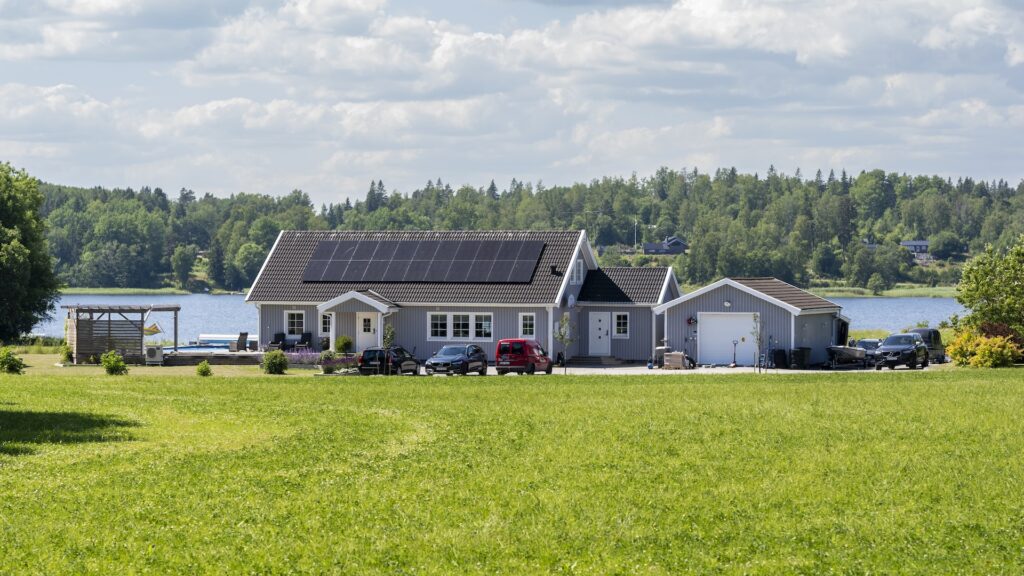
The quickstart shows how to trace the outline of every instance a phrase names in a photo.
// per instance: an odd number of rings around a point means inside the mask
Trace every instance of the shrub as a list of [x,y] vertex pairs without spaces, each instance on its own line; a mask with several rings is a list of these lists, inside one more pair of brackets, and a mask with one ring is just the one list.
[[281,375],[285,373],[288,367],[288,359],[282,350],[273,350],[263,355],[263,370],[265,374]]
[[989,337],[981,336],[976,347],[975,354],[970,361],[970,366],[984,368],[1007,367],[1013,365],[1016,358],[1020,356],[1021,351],[1009,338],[1001,336]]
[[395,330],[392,324],[385,324],[383,332],[382,341],[384,348],[390,348],[394,343],[396,335]]
[[1000,367],[1012,365],[1016,359],[1021,356],[1021,349],[1007,336],[989,336],[969,328],[963,328],[956,336],[947,348],[948,353],[956,365],[984,368]]
[[15,353],[13,348],[9,347],[0,348],[0,373],[15,374],[22,374],[25,367],[24,362]]
[[335,372],[336,368],[334,361],[336,358],[336,353],[330,350],[324,350],[319,357],[319,364],[324,374],[331,374]]
[[213,372],[208,361],[204,360],[196,366],[196,374],[201,377],[207,377],[212,376]]
[[342,335],[337,338],[335,342],[335,351],[341,353],[346,353],[344,354],[351,353],[353,345],[353,341],[351,337],[346,335]]
[[115,351],[112,350],[105,353],[101,356],[100,361],[104,368],[106,374],[114,376],[121,375],[125,375],[129,372],[127,366],[122,356]]
[[73,358],[72,349],[68,345],[62,344],[59,348],[59,353],[60,359],[63,364],[68,364],[73,362]]

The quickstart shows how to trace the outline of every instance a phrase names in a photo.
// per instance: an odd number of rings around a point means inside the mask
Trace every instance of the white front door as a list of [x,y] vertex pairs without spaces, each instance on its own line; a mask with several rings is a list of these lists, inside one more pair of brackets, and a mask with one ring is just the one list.
[[758,352],[755,337],[756,322],[753,313],[700,313],[698,321],[698,363],[703,364],[728,365],[732,363],[735,355],[736,365],[751,366],[756,363]]
[[608,356],[611,352],[611,312],[589,312],[589,355],[594,356]]
[[377,323],[378,313],[374,312],[356,312],[356,349],[360,351],[378,344],[377,333]]

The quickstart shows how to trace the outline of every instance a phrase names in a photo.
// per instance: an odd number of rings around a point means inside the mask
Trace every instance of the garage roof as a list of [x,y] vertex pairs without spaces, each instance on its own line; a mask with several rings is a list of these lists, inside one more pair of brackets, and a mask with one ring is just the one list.
[[655,313],[660,314],[675,305],[689,300],[723,286],[728,285],[775,304],[797,315],[819,312],[837,312],[842,309],[838,304],[819,297],[797,287],[773,277],[751,277],[747,278],[725,278],[654,308]]

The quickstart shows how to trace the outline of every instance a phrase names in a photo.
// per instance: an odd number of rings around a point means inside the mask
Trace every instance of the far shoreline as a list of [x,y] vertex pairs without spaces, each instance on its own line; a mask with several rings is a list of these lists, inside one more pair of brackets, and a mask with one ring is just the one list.
[[155,288],[131,288],[109,287],[104,288],[86,287],[66,287],[59,291],[61,296],[70,295],[99,295],[122,296],[151,295],[179,295],[183,296],[194,295],[245,295],[247,291],[229,291],[217,289],[206,292],[190,292],[186,290],[171,287]]

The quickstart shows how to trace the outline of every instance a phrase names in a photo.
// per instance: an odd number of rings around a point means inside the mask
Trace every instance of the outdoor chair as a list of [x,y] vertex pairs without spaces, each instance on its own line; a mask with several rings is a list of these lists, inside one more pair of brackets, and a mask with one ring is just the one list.
[[229,351],[234,352],[245,351],[247,346],[248,336],[248,332],[240,332],[237,341],[229,344]]
[[285,333],[275,333],[273,339],[267,346],[267,350],[283,350],[285,346],[286,338]]
[[294,349],[297,351],[306,351],[310,350],[312,344],[312,340],[313,336],[311,332],[302,333],[300,340],[295,344]]

